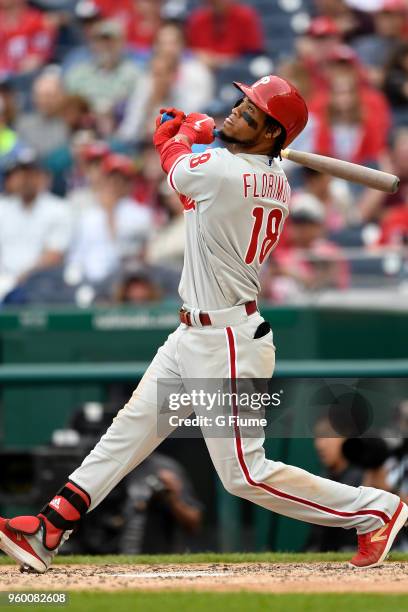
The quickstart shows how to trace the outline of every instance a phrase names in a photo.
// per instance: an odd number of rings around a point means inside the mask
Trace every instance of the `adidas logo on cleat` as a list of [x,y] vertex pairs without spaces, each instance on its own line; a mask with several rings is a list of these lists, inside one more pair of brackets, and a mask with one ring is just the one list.
[[61,497],[55,497],[49,504],[50,506],[56,509],[59,509],[61,500]]

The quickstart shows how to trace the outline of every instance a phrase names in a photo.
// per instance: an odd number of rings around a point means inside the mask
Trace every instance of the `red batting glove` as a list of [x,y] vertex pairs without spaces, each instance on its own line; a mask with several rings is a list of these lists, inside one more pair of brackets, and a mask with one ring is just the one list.
[[215,123],[213,118],[205,114],[197,113],[190,113],[182,123],[178,133],[187,136],[191,144],[209,144],[213,142],[214,136]]
[[[161,108],[160,110],[160,114],[156,119],[156,128],[159,128],[161,124],[162,116],[164,114],[171,115],[177,120],[180,116],[183,121],[186,117],[185,113],[181,110],[174,107],[169,107],[167,108]],[[171,120],[168,120],[167,123],[170,123]]]
[[[185,118],[184,112],[175,108],[168,108],[164,109],[160,109],[160,115],[156,119],[156,130],[153,138],[153,142],[156,147],[160,147],[177,134],[182,123]],[[163,112],[174,116],[174,118],[161,124]]]

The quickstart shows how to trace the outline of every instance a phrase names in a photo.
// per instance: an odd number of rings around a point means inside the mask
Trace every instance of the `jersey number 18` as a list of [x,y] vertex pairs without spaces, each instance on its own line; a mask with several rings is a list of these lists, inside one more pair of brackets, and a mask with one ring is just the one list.
[[[259,263],[262,264],[276,243],[279,237],[280,227],[283,215],[282,211],[278,208],[270,211],[267,218],[266,229],[265,235],[259,251]],[[258,252],[260,234],[263,224],[264,214],[265,212],[263,207],[255,207],[252,211],[254,222],[250,241],[245,258],[245,264],[252,264]]]

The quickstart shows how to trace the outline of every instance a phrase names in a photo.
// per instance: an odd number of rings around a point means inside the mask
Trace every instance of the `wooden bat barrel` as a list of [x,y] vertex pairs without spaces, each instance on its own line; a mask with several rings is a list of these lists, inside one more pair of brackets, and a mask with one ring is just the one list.
[[400,179],[395,175],[341,160],[316,154],[288,149],[284,149],[281,153],[282,157],[289,160],[320,172],[329,174],[333,176],[364,185],[371,188],[389,193],[394,193],[398,191]]

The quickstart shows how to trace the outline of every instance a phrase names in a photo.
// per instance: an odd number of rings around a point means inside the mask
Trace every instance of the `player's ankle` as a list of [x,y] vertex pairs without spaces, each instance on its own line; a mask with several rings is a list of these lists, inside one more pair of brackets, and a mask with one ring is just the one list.
[[81,519],[88,511],[90,504],[90,496],[82,489],[72,482],[67,482],[57,493],[53,498],[41,511],[38,516],[43,525],[43,545],[49,550],[54,550],[60,546],[63,537],[66,532],[72,532],[77,526]]

